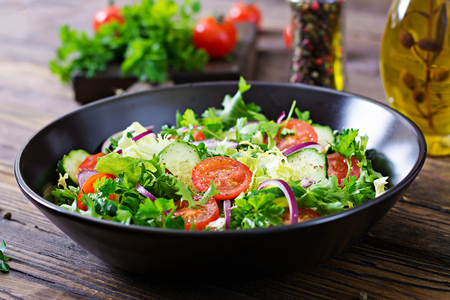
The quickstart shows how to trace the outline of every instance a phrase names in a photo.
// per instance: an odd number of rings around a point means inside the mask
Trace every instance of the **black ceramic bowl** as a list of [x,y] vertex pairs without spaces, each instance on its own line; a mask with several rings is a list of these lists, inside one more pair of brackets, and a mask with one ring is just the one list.
[[[113,222],[86,217],[63,209],[41,198],[44,186],[57,181],[56,163],[72,149],[84,149],[92,153],[99,151],[101,143],[113,133],[122,130],[135,121],[158,128],[164,124],[174,124],[176,109],[181,112],[190,107],[199,114],[211,106],[220,107],[225,94],[234,95],[237,90],[237,82],[222,82],[185,85],[113,97],[83,107],[56,120],[36,133],[19,152],[15,164],[15,174],[18,184],[25,195],[46,217],[72,239],[92,254],[118,268],[127,271],[151,274],[161,277],[175,277],[182,272],[184,277],[191,276],[198,278],[236,276],[251,278],[289,272],[322,262],[343,252],[356,242],[389,211],[418,174],[424,163],[426,155],[426,146],[423,135],[410,120],[387,106],[359,96],[305,85],[255,82],[243,98],[248,102],[256,102],[270,119],[276,119],[283,110],[288,111],[294,99],[301,111],[309,110],[312,119],[317,123],[330,126],[334,129],[359,128],[361,135],[365,133],[370,137],[368,147],[375,169],[388,176],[392,187],[383,195],[344,212],[293,225],[247,231],[209,232],[190,232],[121,225]],[[212,270],[213,274],[204,270]]]

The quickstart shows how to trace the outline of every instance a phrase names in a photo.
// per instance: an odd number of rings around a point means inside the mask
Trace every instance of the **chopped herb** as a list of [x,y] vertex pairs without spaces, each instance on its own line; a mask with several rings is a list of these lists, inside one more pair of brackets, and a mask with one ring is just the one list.
[[5,260],[9,260],[12,258],[8,256],[3,255],[6,249],[6,244],[4,240],[2,240],[2,242],[0,245],[0,271],[7,272],[9,271],[10,267],[5,261]]

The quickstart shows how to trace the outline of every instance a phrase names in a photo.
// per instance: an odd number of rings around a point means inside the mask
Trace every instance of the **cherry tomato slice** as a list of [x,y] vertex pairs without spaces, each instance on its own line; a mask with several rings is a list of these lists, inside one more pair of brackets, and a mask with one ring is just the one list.
[[288,135],[285,137],[280,137],[281,129],[277,136],[274,137],[274,140],[277,146],[280,150],[284,150],[301,143],[306,142],[317,142],[317,134],[312,126],[306,122],[301,120],[295,119],[289,119],[286,124],[286,120],[280,124],[285,125],[285,126],[281,128],[286,128],[296,132],[296,134],[292,135]]
[[199,206],[199,207],[195,209],[187,207],[188,205],[187,201],[183,201],[180,206],[180,201],[176,201],[175,204],[178,207],[173,216],[180,216],[184,219],[185,223],[185,230],[191,230],[193,224],[195,224],[194,230],[201,230],[205,228],[209,223],[218,219],[219,217],[219,209],[216,201],[212,198],[206,202],[204,207]]
[[227,19],[234,23],[245,22],[251,22],[255,24],[257,28],[261,28],[261,12],[259,8],[255,3],[251,3],[247,4],[246,2],[242,1],[236,1],[230,8],[227,15]]
[[220,58],[230,53],[234,48],[237,42],[237,31],[233,23],[227,20],[223,20],[222,22],[218,22],[214,17],[210,16],[198,21],[194,26],[193,37],[194,44],[197,48],[201,48],[205,50],[211,58]]
[[124,19],[121,12],[119,7],[112,5],[109,6],[100,10],[95,13],[93,20],[93,27],[95,32],[98,32],[101,25],[106,24],[107,24],[113,20],[117,21],[121,25],[124,21]]
[[[87,194],[92,194],[96,192],[94,188],[94,183],[104,177],[107,179],[112,178],[110,179],[114,179],[117,177],[112,174],[104,173],[99,173],[92,176],[88,179],[86,181],[80,189],[78,197],[78,209],[86,211],[87,207],[83,204],[82,205],[83,191]],[[113,194],[108,198],[112,199],[116,196]]]
[[[344,178],[346,177],[348,170],[348,166],[346,161],[344,157],[337,153],[327,155],[328,168],[327,172],[328,176],[336,176],[338,180],[339,186],[342,186]],[[351,159],[352,164],[351,167],[350,176],[356,176],[358,180],[360,174],[360,168],[357,164],[360,162],[356,158],[352,156]]]
[[195,141],[201,140],[205,140],[206,138],[204,134],[202,133],[204,132],[198,131],[193,133],[193,137]]
[[[321,217],[321,215],[317,212],[309,208],[305,207],[302,207],[298,208],[298,223],[302,222],[315,218]],[[287,210],[283,213],[282,217],[283,221],[282,224],[285,225],[289,225],[291,224],[289,207],[285,209]]]
[[305,207],[300,207],[299,209],[298,207],[299,218],[299,222],[301,222],[315,218],[321,217],[321,215],[317,212],[309,208]]
[[105,153],[99,153],[97,154],[91,155],[86,158],[80,165],[79,168],[79,172],[86,170],[94,170],[98,160],[98,158],[102,157],[106,155]]
[[192,176],[193,184],[201,191],[206,191],[210,186],[211,179],[216,184],[219,194],[212,197],[218,200],[232,199],[238,196],[242,192],[246,190],[251,182],[252,178],[252,172],[247,166],[236,160],[222,156],[216,156],[204,160],[195,166],[192,172]]

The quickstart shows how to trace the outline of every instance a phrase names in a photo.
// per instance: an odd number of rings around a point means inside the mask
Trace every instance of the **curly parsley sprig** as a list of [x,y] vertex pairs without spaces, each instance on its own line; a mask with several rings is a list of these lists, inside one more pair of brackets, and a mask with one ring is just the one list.
[[202,49],[197,49],[192,42],[192,30],[195,20],[195,16],[201,9],[200,2],[193,0],[185,0],[180,3],[170,0],[153,1],[149,0],[143,0],[139,3],[122,7],[121,13],[126,21],[122,24],[112,22],[101,26],[99,31],[92,36],[81,30],[72,29],[67,25],[61,26],[60,31],[61,46],[56,50],[56,57],[50,61],[50,70],[57,75],[63,83],[69,82],[74,73],[79,72],[90,78],[107,69],[108,65],[117,62],[121,62],[121,76],[134,76],[141,81],[163,82],[167,80],[170,71],[185,71],[202,70],[209,59],[207,53]]
[[0,271],[7,272],[9,271],[10,267],[5,261],[5,260],[9,260],[12,258],[8,256],[3,255],[6,249],[6,244],[4,240],[2,240],[2,242],[0,245]]

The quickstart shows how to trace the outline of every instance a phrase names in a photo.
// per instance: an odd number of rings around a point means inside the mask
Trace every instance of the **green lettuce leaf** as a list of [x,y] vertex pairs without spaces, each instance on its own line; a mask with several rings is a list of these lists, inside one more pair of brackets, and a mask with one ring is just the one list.
[[246,104],[243,99],[242,94],[249,90],[251,86],[247,84],[245,80],[241,76],[239,83],[239,89],[236,94],[232,98],[230,95],[226,95],[222,103],[223,109],[210,108],[201,115],[205,118],[214,119],[220,119],[224,125],[224,129],[227,130],[232,127],[236,124],[237,119],[242,118],[247,118],[248,122],[255,121],[269,121],[264,115],[259,113],[260,107],[253,104]]
[[114,152],[107,155],[99,159],[97,164],[95,168],[97,172],[102,173],[107,173],[115,175],[117,178],[120,174],[125,173],[129,181],[134,184],[137,184],[141,173],[142,173],[142,169],[139,165],[142,161],[142,159],[130,157],[123,156]]

